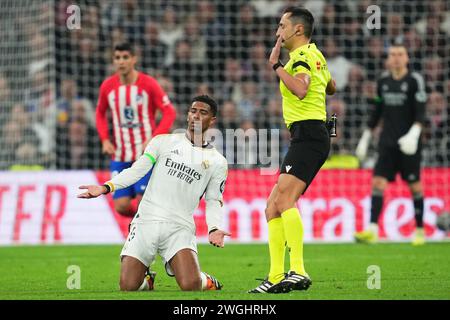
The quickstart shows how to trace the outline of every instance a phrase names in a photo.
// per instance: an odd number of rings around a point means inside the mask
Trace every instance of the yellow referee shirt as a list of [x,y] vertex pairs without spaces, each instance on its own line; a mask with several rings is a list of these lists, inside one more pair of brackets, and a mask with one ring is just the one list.
[[309,75],[310,79],[310,84],[306,95],[302,101],[288,89],[282,81],[280,81],[280,90],[283,100],[282,104],[284,120],[288,128],[293,122],[305,120],[319,120],[326,121],[326,88],[328,83],[331,79],[331,75],[327,67],[326,61],[322,53],[319,51],[314,43],[309,43],[298,48],[290,53],[290,59],[284,68],[290,75],[294,76],[299,73],[305,73]]

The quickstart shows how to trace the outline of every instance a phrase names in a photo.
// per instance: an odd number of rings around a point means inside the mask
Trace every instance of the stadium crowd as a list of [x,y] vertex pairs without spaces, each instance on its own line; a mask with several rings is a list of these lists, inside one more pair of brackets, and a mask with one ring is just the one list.
[[[138,57],[138,69],[154,76],[169,95],[179,113],[174,128],[184,128],[187,108],[193,95],[210,94],[221,103],[217,129],[281,129],[280,158],[287,147],[289,136],[282,119],[277,77],[266,60],[275,42],[275,33],[280,13],[286,6],[299,3],[295,1],[172,0],[77,1],[81,9],[81,29],[69,30],[67,26],[69,0],[60,0],[53,9],[44,3],[33,20],[24,22],[22,17],[4,18],[2,23],[10,23],[9,28],[0,28],[1,51],[0,88],[0,170],[23,165],[37,165],[47,168],[70,169],[103,169],[108,167],[108,158],[101,154],[101,145],[95,129],[95,109],[99,87],[103,79],[114,72],[112,64],[112,49],[115,44],[127,41],[135,46]],[[328,114],[336,113],[338,117],[338,137],[332,140],[332,155],[353,153],[367,119],[371,101],[376,93],[376,79],[384,71],[386,50],[393,41],[405,43],[409,51],[411,68],[424,76],[428,92],[427,123],[423,137],[425,143],[424,162],[425,166],[448,166],[450,162],[450,8],[446,0],[349,1],[335,0],[309,0],[301,2],[314,13],[317,22],[312,41],[322,49],[328,61],[328,67],[336,81],[338,93],[328,100]],[[367,7],[378,3],[382,12],[380,29],[369,29]],[[54,18],[54,24],[43,29],[39,22]]]

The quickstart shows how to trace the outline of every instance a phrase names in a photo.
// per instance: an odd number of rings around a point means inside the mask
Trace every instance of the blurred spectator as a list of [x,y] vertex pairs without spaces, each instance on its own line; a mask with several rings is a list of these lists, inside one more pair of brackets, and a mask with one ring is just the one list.
[[81,96],[86,97],[95,102],[97,98],[98,89],[105,74],[105,61],[95,51],[95,42],[88,38],[84,38],[79,43],[79,54],[73,70],[75,79],[76,79],[79,92]]
[[208,95],[209,96],[214,97],[214,90],[209,84],[202,82],[204,83],[201,83],[197,86],[195,91],[194,96],[204,95]]
[[257,86],[255,82],[248,80],[241,83],[242,91],[242,95],[241,99],[237,100],[237,108],[241,117],[244,121],[249,120],[247,121],[258,120],[262,115],[262,102],[260,97],[258,94]]
[[110,2],[109,6],[105,4],[101,7],[103,8],[102,13],[107,19],[103,19],[102,22],[107,30],[107,32],[111,32],[115,27],[119,27],[124,33],[127,40],[123,42],[129,42],[135,44],[139,43],[143,36],[144,32],[146,18],[145,13],[142,9],[142,4],[137,0],[124,0],[119,2],[115,1]]
[[338,91],[343,90],[347,85],[348,79],[348,75],[353,64],[346,58],[340,54],[338,46],[336,45],[336,41],[330,37],[325,40],[324,53],[327,61],[327,65],[329,70],[333,77],[336,81],[336,87]]
[[40,166],[40,170],[44,168],[43,164],[41,163],[43,158],[40,156],[39,151],[36,145],[32,143],[28,142],[21,142],[17,147],[15,153],[14,164],[10,168],[10,170],[28,170],[33,167]]
[[236,149],[235,158],[236,159],[235,163],[238,168],[251,168],[255,167],[258,163],[258,137],[254,122],[248,119],[241,121],[239,129],[243,130],[245,141],[236,144],[235,151]]
[[423,60],[424,66],[423,68],[426,87],[428,92],[436,90],[436,91],[443,92],[443,83],[445,75],[444,72],[444,66],[442,60],[439,56],[432,56],[426,58]]
[[205,38],[201,34],[200,29],[200,25],[196,16],[190,15],[187,19],[184,28],[184,38],[190,43],[192,50],[192,61],[195,63],[199,63],[204,64],[206,60],[207,56],[207,46]]
[[264,121],[262,126],[259,127],[269,129],[277,129],[281,130],[285,125],[282,114],[282,102],[280,97],[273,97],[268,100],[267,106],[264,110]]
[[364,71],[361,66],[357,65],[353,65],[350,69],[348,76],[348,80],[346,88],[344,90],[347,95],[352,96],[360,96],[362,91],[362,87],[365,76]]
[[[320,39],[326,39],[329,37],[334,38],[339,35],[339,26],[336,20],[336,12],[335,7],[333,3],[326,3],[323,9],[323,15],[320,22],[316,25],[315,29],[314,34],[320,37]],[[323,41],[320,42],[323,43]],[[318,21],[320,20],[315,20]]]
[[250,54],[249,59],[243,61],[242,67],[244,68],[245,76],[252,79],[253,81],[258,82],[262,80],[263,76],[263,70],[267,63],[266,49],[263,42],[255,42],[250,50]]
[[447,105],[450,106],[450,79],[447,79],[444,84],[444,90],[447,100]]
[[230,43],[231,51],[230,56],[233,58],[245,60],[250,57],[249,51],[255,42],[263,39],[262,33],[259,32],[257,17],[255,15],[255,10],[251,4],[246,3],[240,6],[236,21],[232,20],[230,31]]
[[6,78],[3,74],[0,73],[0,128],[6,120],[6,116],[10,113],[10,110],[12,106],[12,102],[11,91],[8,82]]
[[223,70],[225,57],[232,49],[227,46],[225,40],[227,34],[229,38],[229,31],[224,22],[223,16],[221,18],[215,6],[211,1],[205,0],[201,0],[197,2],[196,14],[200,25],[201,34],[206,41],[207,55],[208,61],[207,68],[215,79],[222,74]]
[[434,91],[429,94],[427,108],[427,123],[424,136],[426,141],[425,145],[427,152],[428,162],[437,164],[438,165],[448,165],[450,158],[450,121],[448,105],[443,95],[440,92]]
[[[40,142],[37,133],[34,129],[34,127],[30,122],[30,117],[24,106],[20,104],[13,105],[13,107],[7,121],[2,128],[0,143],[0,169],[8,169],[12,164],[16,164],[18,159],[16,157],[17,155],[21,156],[21,153],[17,154],[16,151],[22,144],[31,144],[35,146],[35,148],[39,148]],[[43,158],[40,155],[31,160],[36,164],[41,164]],[[19,163],[22,164],[34,164],[32,163]]]
[[159,25],[152,21],[147,21],[145,28],[145,32],[143,40],[141,44],[143,48],[143,54],[142,61],[143,67],[148,73],[148,69],[157,70],[162,70],[165,62],[168,59],[167,56],[169,54],[167,45],[163,43],[160,39],[159,29]]
[[285,2],[281,0],[250,0],[251,4],[255,10],[256,15],[260,18],[279,18],[281,13],[286,6]]
[[401,14],[397,13],[390,13],[387,17],[387,33],[386,42],[385,44],[387,47],[394,43],[402,43],[404,40],[404,35],[405,27],[403,17]]
[[100,152],[100,143],[95,128],[94,110],[92,104],[87,99],[77,99],[72,102],[67,121],[59,121],[56,128],[56,167],[60,169],[66,169],[101,168],[101,163],[104,159]]
[[381,73],[384,68],[385,53],[385,49],[384,47],[382,38],[377,36],[373,36],[367,39],[367,47],[368,51],[366,56],[364,58],[364,66],[367,73],[367,77],[370,79],[374,79],[378,77]]
[[232,101],[227,100],[223,103],[220,109],[220,115],[218,119],[218,123],[217,125],[218,129],[224,132],[227,129],[232,129],[234,130],[238,128],[238,122],[241,117],[238,111],[236,104]]
[[324,9],[326,5],[326,1],[322,0],[308,0],[301,4],[312,13],[316,21],[321,21],[322,18],[324,13]]
[[64,79],[61,83],[61,92],[60,96],[57,100],[56,106],[57,116],[57,120],[59,123],[68,122],[69,114],[72,104],[77,97],[77,89],[76,82],[72,79]]
[[178,20],[176,10],[172,7],[168,7],[164,10],[160,25],[161,23],[161,27],[159,31],[159,39],[167,48],[167,52],[166,56],[165,65],[169,65],[173,63],[176,59],[175,52],[176,48],[176,44],[179,40],[183,38],[183,30]]
[[344,22],[341,26],[341,34],[346,34],[341,43],[343,49],[343,53],[346,58],[352,60],[361,60],[363,57],[363,53],[361,49],[364,45],[362,26],[361,25],[356,18],[349,16],[345,16]]
[[239,61],[235,59],[230,58],[225,61],[225,69],[223,72],[224,79],[217,91],[220,91],[221,96],[226,100],[239,101],[242,97],[240,82],[241,82],[243,74],[243,70],[242,69]]
[[184,40],[179,40],[175,46],[175,59],[173,64],[167,68],[166,74],[168,74],[173,82],[174,83],[175,91],[183,105],[190,100],[197,84],[203,80],[202,75],[202,64],[197,64],[192,62],[192,48],[188,41]]
[[425,18],[416,23],[416,29],[424,36],[427,32],[428,23],[427,22],[428,16],[433,16],[438,18],[439,25],[436,29],[436,31],[443,31],[450,35],[450,6],[447,1],[443,0],[427,0],[427,11],[429,15]]
[[351,134],[349,123],[346,114],[346,105],[344,101],[338,97],[335,96],[328,100],[328,108],[329,114],[336,114],[339,124],[336,129],[337,134],[336,138],[331,139],[331,149],[333,153],[343,154],[347,154],[352,152],[352,148],[347,144],[350,140]]
[[424,56],[424,50],[422,50],[423,43],[420,36],[414,28],[411,28],[405,32],[405,41],[404,43],[407,49],[410,60],[410,64],[411,68],[417,72],[422,72],[422,63]]
[[439,17],[432,14],[427,15],[427,23],[424,38],[426,54],[428,55],[432,54],[436,54],[442,57],[448,56],[448,50],[446,50],[446,35],[440,28],[440,24]]

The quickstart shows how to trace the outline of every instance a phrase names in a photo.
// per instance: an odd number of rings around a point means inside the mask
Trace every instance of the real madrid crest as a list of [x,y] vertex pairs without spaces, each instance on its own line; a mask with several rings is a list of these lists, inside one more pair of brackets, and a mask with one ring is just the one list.
[[401,85],[401,89],[404,93],[405,92],[408,90],[408,86],[407,82],[403,82]]
[[208,169],[209,167],[209,161],[208,160],[204,160],[203,162],[202,160],[202,166],[204,169]]

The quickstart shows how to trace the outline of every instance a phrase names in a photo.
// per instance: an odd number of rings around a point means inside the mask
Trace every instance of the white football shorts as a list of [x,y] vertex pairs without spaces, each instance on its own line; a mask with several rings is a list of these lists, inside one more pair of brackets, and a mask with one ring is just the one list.
[[197,253],[196,237],[194,233],[186,227],[172,222],[160,221],[152,221],[150,222],[132,222],[130,226],[130,231],[126,241],[121,252],[120,257],[126,256],[130,256],[135,258],[142,262],[147,267],[153,263],[158,253],[161,256],[164,262],[167,274],[170,276],[174,275],[168,263],[178,251],[187,248],[192,250]]

